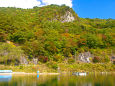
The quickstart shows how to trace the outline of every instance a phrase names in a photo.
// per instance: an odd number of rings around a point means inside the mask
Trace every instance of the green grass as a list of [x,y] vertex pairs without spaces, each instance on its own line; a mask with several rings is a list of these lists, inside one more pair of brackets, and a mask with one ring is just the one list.
[[115,65],[114,65],[110,63],[106,64],[102,64],[96,63],[98,64],[86,63],[79,63],[69,64],[65,64],[63,63],[58,66],[60,66],[60,70],[63,72],[114,72],[115,70]]
[[20,72],[33,73],[37,73],[38,69],[41,73],[45,73],[43,72],[47,73],[56,72],[56,70],[48,67],[44,64],[40,65],[26,65],[14,66],[10,66],[0,65],[0,69],[3,70],[12,70],[14,72]]
[[59,71],[62,73],[65,72],[65,73],[72,72],[114,72],[115,70],[115,65],[110,63],[105,64],[101,64],[97,63],[96,64],[88,63],[78,63],[70,64],[60,63],[58,64],[59,70],[57,67],[57,69],[49,67],[45,64],[35,65],[26,65],[14,66],[10,66],[0,65],[0,69],[3,70],[12,70],[14,72],[21,72],[32,73],[36,73],[38,70],[42,73],[50,73],[54,72],[55,73]]

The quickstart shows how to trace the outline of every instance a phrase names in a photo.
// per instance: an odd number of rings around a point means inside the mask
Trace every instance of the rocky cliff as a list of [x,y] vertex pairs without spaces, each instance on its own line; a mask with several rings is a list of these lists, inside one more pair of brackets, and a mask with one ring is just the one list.
[[50,6],[41,7],[38,11],[37,9],[38,12],[37,17],[38,15],[38,20],[41,21],[52,21],[50,22],[55,21],[59,21],[63,23],[66,22],[71,22],[75,20],[78,20],[78,16],[73,10],[73,9],[66,6],[65,5],[61,6],[54,5],[50,5]]

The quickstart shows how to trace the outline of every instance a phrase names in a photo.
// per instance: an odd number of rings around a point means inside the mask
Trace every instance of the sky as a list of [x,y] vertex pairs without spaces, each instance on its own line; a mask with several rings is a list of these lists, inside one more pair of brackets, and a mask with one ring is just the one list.
[[86,18],[97,18],[106,19],[110,18],[115,19],[115,0],[73,0],[73,8],[79,16],[79,17]]
[[74,10],[78,15],[79,17],[86,18],[97,18],[106,19],[110,18],[115,19],[115,0],[0,0],[0,7],[12,7],[23,8],[27,9],[25,8],[34,8],[32,7],[37,6],[41,7],[46,5],[55,4],[60,5],[64,4],[74,9]]

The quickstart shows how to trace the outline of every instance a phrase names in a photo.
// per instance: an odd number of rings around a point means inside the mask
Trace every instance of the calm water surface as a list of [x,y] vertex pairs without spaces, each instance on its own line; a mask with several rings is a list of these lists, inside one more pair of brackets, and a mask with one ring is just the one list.
[[115,75],[113,74],[107,74],[109,75],[103,74],[104,75],[100,74],[90,74],[86,76],[82,76],[66,75],[39,75],[41,76],[33,75],[12,75],[14,76],[10,75],[0,75],[0,86],[115,86]]

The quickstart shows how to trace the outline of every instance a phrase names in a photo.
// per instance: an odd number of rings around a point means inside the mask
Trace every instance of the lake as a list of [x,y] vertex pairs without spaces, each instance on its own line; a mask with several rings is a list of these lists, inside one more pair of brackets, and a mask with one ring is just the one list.
[[115,75],[113,74],[89,74],[85,76],[77,76],[69,74],[68,75],[66,74],[63,74],[59,75],[0,75],[0,86],[115,86]]

